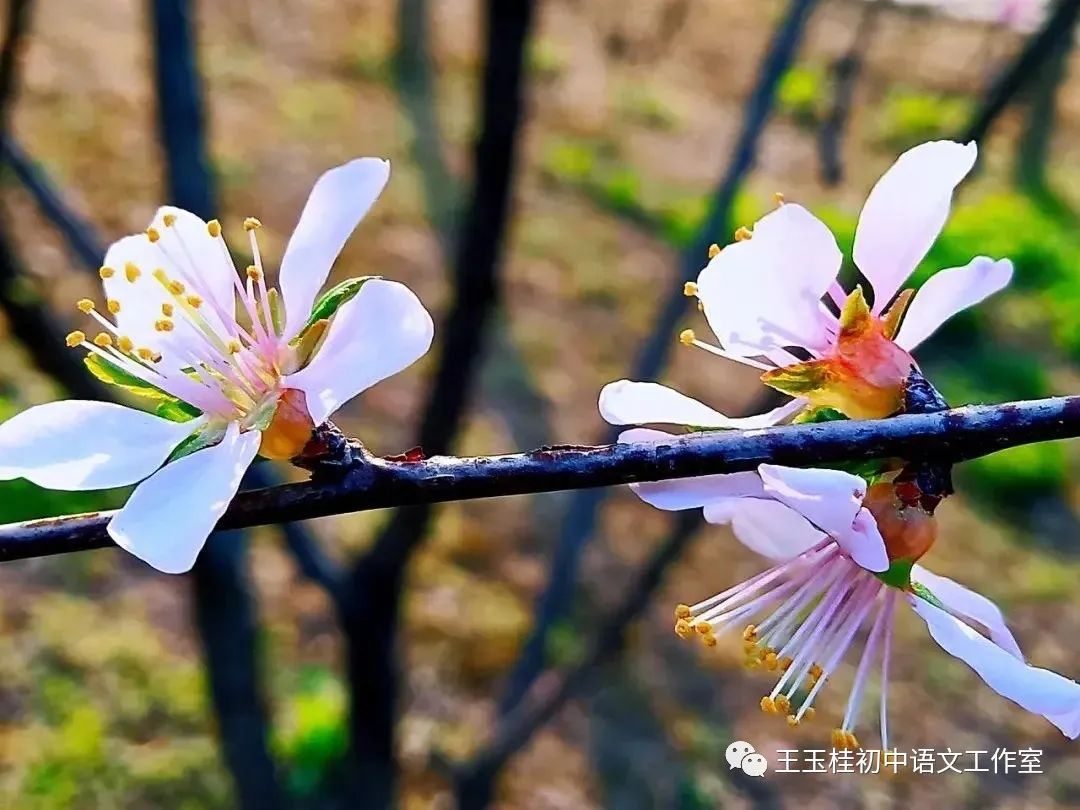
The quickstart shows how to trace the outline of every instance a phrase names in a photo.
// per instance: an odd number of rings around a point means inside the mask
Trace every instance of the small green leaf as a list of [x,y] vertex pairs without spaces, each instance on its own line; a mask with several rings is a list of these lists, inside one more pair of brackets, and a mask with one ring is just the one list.
[[158,403],[155,409],[156,414],[163,418],[178,422],[187,421],[202,414],[197,408],[176,398],[162,390],[126,371],[119,366],[95,354],[90,354],[84,358],[84,362],[91,373],[98,379],[107,384],[116,386],[133,395],[149,399]]
[[915,595],[934,606],[942,610],[946,609],[943,603],[924,585],[913,580],[910,582],[911,590]]
[[203,426],[194,432],[184,440],[175,448],[167,459],[166,464],[174,461],[216,444],[220,442],[225,433],[225,425],[218,423],[211,423]]
[[886,571],[874,573],[876,577],[887,585],[906,590],[909,586],[914,587],[915,585],[911,580],[911,571],[915,561],[908,559],[900,559],[891,562],[890,566]]
[[341,306],[353,298],[367,281],[381,277],[375,276],[364,276],[345,280],[336,285],[324,294],[316,303],[305,325],[297,339],[294,339],[294,343],[301,339],[305,331],[318,321],[332,318]]
[[155,413],[160,417],[175,422],[186,422],[200,415],[200,411],[187,403],[182,401],[170,398],[159,403],[155,409]]

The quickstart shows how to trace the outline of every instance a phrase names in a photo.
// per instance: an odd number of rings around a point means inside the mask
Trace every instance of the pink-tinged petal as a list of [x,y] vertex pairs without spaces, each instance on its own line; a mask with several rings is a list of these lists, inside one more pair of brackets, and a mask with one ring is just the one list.
[[325,283],[334,262],[351,234],[376,201],[389,179],[390,166],[388,161],[374,158],[360,158],[327,171],[315,183],[282,259],[279,284],[286,311],[285,339],[292,339],[307,321],[318,293]]
[[818,468],[805,469],[763,464],[758,469],[767,495],[785,504],[803,516],[818,528],[834,537],[846,536],[850,533],[866,492],[866,484],[863,479],[843,471]]
[[[698,508],[720,498],[760,496],[764,493],[760,479],[753,471],[743,473],[721,474],[654,482],[631,484],[630,488],[644,501],[657,508],[670,511]],[[621,433],[618,439],[619,443],[663,443],[673,441],[680,437],[661,431],[643,428],[635,428]]]
[[1080,734],[1080,684],[1049,670],[1030,666],[947,612],[910,593],[907,597],[917,613],[926,623],[931,636],[945,651],[967,663],[985,683],[1001,695],[1013,701],[1028,711],[1042,715],[1053,723],[1067,736],[1074,739]]
[[890,563],[885,543],[872,514],[863,507],[857,514],[850,530],[835,536],[836,542],[841,548],[856,564],[871,572],[883,572],[889,568]]
[[684,425],[707,428],[754,429],[776,425],[805,407],[805,400],[795,400],[765,413],[747,417],[729,417],[692,398],[673,389],[656,383],[621,380],[605,385],[599,396],[600,415],[608,422],[615,425],[656,423]]
[[711,328],[724,348],[731,353],[747,356],[761,355],[779,347],[795,345],[817,349],[823,348],[829,344],[829,319],[820,307],[820,300],[835,279],[842,263],[842,255],[831,232],[805,208],[788,202],[756,222],[751,239],[729,245],[710,261],[698,278],[698,295]]
[[190,570],[206,540],[238,490],[242,477],[258,451],[261,435],[256,431],[241,434],[237,425],[232,423],[220,443],[170,463],[137,487],[125,505],[108,524],[108,532],[117,544],[155,568],[166,573],[180,573]]
[[1025,660],[1023,655],[999,608],[988,598],[971,590],[949,578],[935,574],[917,564],[912,567],[911,576],[912,580],[923,585],[944,605],[948,612],[981,625],[988,633],[992,641],[1018,659]]
[[284,386],[304,391],[312,419],[317,425],[326,420],[343,404],[374,384],[406,368],[426,353],[432,342],[434,327],[430,315],[413,292],[402,284],[381,279],[373,279],[364,283],[355,297],[340,308],[330,325],[324,343],[307,366],[286,378]]
[[140,411],[111,403],[72,400],[49,403],[31,408],[0,424],[0,481],[22,477],[44,488],[70,491],[114,488],[140,482],[160,467],[175,447],[198,427],[198,422],[177,423]]
[[707,522],[724,525],[729,523],[737,539],[753,551],[772,560],[783,561],[794,557],[808,550],[824,539],[825,535],[792,509],[779,502],[759,498],[739,497],[722,499],[705,504],[703,513]]
[[856,232],[853,253],[854,262],[871,283],[874,291],[874,314],[880,313],[925,256],[941,231],[949,214],[954,189],[970,171],[978,157],[975,141],[965,145],[949,141],[936,141],[919,145],[905,152],[879,180],[870,193],[862,210]]
[[898,345],[910,351],[931,335],[946,321],[957,313],[982,301],[1010,284],[1013,273],[1013,263],[1007,259],[996,261],[987,257],[976,257],[965,267],[942,270],[931,277],[918,291],[909,307],[895,340]]

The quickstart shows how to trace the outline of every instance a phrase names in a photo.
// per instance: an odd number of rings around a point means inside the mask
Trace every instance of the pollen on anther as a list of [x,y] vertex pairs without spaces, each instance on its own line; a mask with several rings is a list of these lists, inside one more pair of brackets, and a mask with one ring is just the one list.
[[103,266],[98,270],[99,276],[102,280],[106,280],[112,278],[115,274],[115,269],[107,266]]
[[105,348],[113,345],[112,337],[108,334],[104,332],[100,333],[94,338],[93,343],[100,348]]
[[165,214],[163,217],[163,223],[165,227],[170,227],[174,225],[176,221],[176,215],[172,214]]
[[786,719],[789,727],[794,728],[799,725],[799,721],[795,715],[788,714]]
[[66,345],[70,348],[74,348],[79,346],[86,340],[86,336],[84,332],[76,330],[68,334],[65,339]]
[[120,350],[126,354],[132,352],[134,348],[134,342],[130,337],[124,336],[120,336],[117,340],[117,345]]
[[711,633],[713,629],[711,623],[706,621],[702,621],[695,624],[694,626],[697,632],[702,635],[707,635]]
[[154,356],[154,352],[148,348],[144,347],[139,347],[136,351],[137,356],[141,359],[148,362],[152,360]]
[[193,308],[198,308],[202,305],[203,301],[199,296],[194,294],[189,294],[186,299],[187,304]]
[[791,705],[790,700],[786,695],[781,695],[775,698],[775,704],[780,713],[787,714],[791,711]]
[[160,238],[160,233],[155,228],[151,227],[146,229],[146,234],[148,238],[151,243],[156,243]]
[[674,629],[677,636],[684,639],[690,638],[693,634],[692,628],[688,622],[682,619],[681,619],[676,622]]
[[115,299],[108,299],[106,303],[107,308],[109,312],[113,315],[117,315],[121,310],[121,305],[119,301]]
[[227,345],[228,350],[230,354],[234,354],[238,353],[243,349],[242,345],[239,341],[234,339],[230,341]]
[[183,294],[186,289],[185,285],[181,282],[176,280],[172,280],[166,285],[169,292],[174,295],[178,296]]
[[161,308],[162,314],[167,317],[171,317],[174,313],[174,306],[170,303],[166,302],[161,304]]
[[692,329],[685,329],[679,335],[679,342],[687,346],[692,345],[696,339],[696,335]]
[[250,231],[255,230],[261,227],[262,223],[256,218],[252,217],[247,217],[244,221],[243,225],[246,231]]
[[210,236],[215,238],[221,235],[221,227],[220,223],[216,218],[207,222],[207,229]]
[[754,641],[757,637],[757,629],[755,625],[751,624],[745,627],[742,636],[744,641]]
[[762,711],[767,714],[777,714],[778,712],[774,699],[767,695],[762,697],[759,705]]
[[805,709],[803,715],[805,720],[812,720],[816,714],[816,709],[812,707]]
[[76,304],[77,309],[85,314],[88,314],[95,310],[95,305],[93,301],[89,299],[81,299]]
[[137,266],[131,262],[126,263],[124,268],[125,276],[128,282],[133,283],[140,277],[141,272]]
[[734,235],[735,241],[745,241],[751,239],[752,233],[747,227],[741,226],[735,231]]
[[683,288],[683,292],[686,297],[693,297],[697,296],[698,292],[698,285],[694,282],[690,281],[685,283]]
[[709,246],[708,251],[708,257],[710,260],[713,259],[720,254],[721,250],[720,245],[714,243]]
[[781,192],[775,192],[773,196],[775,204],[779,207],[785,203],[785,195]]
[[261,271],[257,267],[253,265],[249,265],[246,269],[246,273],[247,277],[253,281],[259,281],[262,276]]
[[691,611],[690,607],[684,604],[678,604],[675,609],[675,615],[676,619],[688,619],[691,615]]
[[716,636],[711,633],[702,636],[702,641],[705,646],[709,647],[713,647],[717,646],[717,640]]
[[164,318],[156,321],[154,325],[155,330],[159,332],[170,332],[174,330],[174,325],[172,321],[166,318]]

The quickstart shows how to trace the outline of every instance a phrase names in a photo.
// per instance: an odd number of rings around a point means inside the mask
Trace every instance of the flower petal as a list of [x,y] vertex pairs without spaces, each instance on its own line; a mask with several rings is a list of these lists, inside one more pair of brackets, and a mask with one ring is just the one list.
[[866,483],[862,478],[842,471],[817,468],[805,469],[763,464],[758,469],[766,494],[789,506],[823,531],[835,537],[845,536],[850,533],[866,492]]
[[926,623],[931,636],[945,651],[967,663],[992,689],[1029,711],[1042,715],[1052,722],[1067,736],[1074,739],[1080,735],[1080,684],[1051,671],[1029,666],[955,617],[920,598],[909,594],[907,598],[917,613]]
[[177,423],[137,410],[106,402],[70,400],[50,403],[30,408],[0,425],[0,481],[22,477],[44,488],[69,491],[113,488],[141,481],[160,467],[175,447],[197,428],[197,422]]
[[795,414],[806,405],[803,400],[794,400],[766,413],[745,417],[729,417],[692,398],[673,389],[656,383],[621,380],[605,385],[599,397],[600,415],[608,422],[615,425],[657,423],[711,428],[755,429],[774,425]]
[[954,189],[970,171],[977,157],[977,147],[974,141],[965,145],[949,141],[935,141],[922,144],[905,152],[879,180],[870,193],[862,210],[856,232],[853,253],[855,263],[874,288],[874,314],[880,314],[925,255],[939,234],[948,216]]
[[996,261],[987,257],[976,257],[966,267],[948,269],[940,271],[927,280],[918,291],[907,312],[895,340],[897,344],[910,351],[927,338],[952,316],[965,309],[978,303],[1002,289],[1010,283],[1013,273],[1013,263],[1007,259]]
[[[718,499],[762,495],[763,491],[759,477],[753,472],[709,475],[689,478],[631,484],[630,488],[644,501],[657,508],[671,511],[698,508]],[[646,443],[660,443],[672,441],[680,437],[661,431],[643,428],[636,428],[622,432],[618,438],[619,443],[641,442]]]
[[[213,306],[203,312],[204,318],[208,312],[216,316],[219,312],[235,317],[234,279],[236,268],[231,258],[227,258],[220,241],[210,235],[206,221],[194,214],[176,207],[165,206],[158,209],[151,225],[161,236],[156,244],[179,272],[180,279],[202,298],[212,300]],[[170,217],[171,225],[165,226],[165,217]]]
[[316,425],[325,421],[344,403],[372,385],[406,368],[426,353],[432,341],[434,327],[430,315],[413,292],[402,284],[381,279],[373,279],[366,282],[354,298],[341,307],[331,323],[325,341],[307,367],[285,378],[285,387],[305,391],[309,411]]
[[752,550],[770,559],[780,561],[790,559],[806,551],[821,541],[826,535],[814,527],[798,513],[781,503],[775,501],[750,497],[738,497],[717,500],[705,505],[703,514],[708,522],[721,525],[730,524],[737,539]]
[[850,530],[835,536],[836,542],[847,555],[858,565],[871,572],[883,572],[889,569],[890,562],[884,540],[879,530],[875,519],[868,509],[862,508],[857,514]]
[[325,172],[315,183],[288,244],[281,263],[279,284],[286,311],[285,339],[292,339],[307,321],[318,293],[326,281],[333,264],[350,235],[378,198],[389,179],[390,162],[374,158],[360,158]]
[[949,578],[936,574],[917,564],[912,567],[911,576],[914,581],[927,587],[933,595],[943,603],[948,612],[975,622],[985,628],[992,641],[1020,660],[1024,660],[1023,655],[999,608],[988,598],[971,590]]
[[751,239],[729,245],[710,261],[698,278],[698,295],[711,328],[726,351],[745,356],[760,355],[775,348],[794,345],[817,349],[827,347],[829,339],[826,327],[831,319],[820,306],[820,300],[837,275],[843,256],[828,228],[803,207],[788,202],[756,222]]
[[207,538],[235,495],[244,474],[258,450],[262,435],[255,430],[241,434],[237,425],[232,422],[220,443],[172,462],[137,487],[125,505],[108,524],[108,532],[117,544],[155,568],[166,573],[180,573],[190,570]]

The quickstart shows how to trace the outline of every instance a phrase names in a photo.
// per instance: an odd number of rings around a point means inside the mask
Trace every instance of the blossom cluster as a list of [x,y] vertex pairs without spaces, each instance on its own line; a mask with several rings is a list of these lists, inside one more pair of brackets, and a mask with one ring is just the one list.
[[[218,223],[175,208],[160,208],[146,231],[115,242],[100,269],[105,303],[84,299],[76,306],[101,329],[94,337],[77,330],[66,339],[97,377],[153,404],[155,413],[111,403],[67,400],[31,408],[0,425],[0,480],[24,478],[44,487],[69,491],[135,486],[107,529],[117,544],[164,572],[188,571],[256,456],[287,460],[301,455],[315,428],[364,390],[416,362],[433,342],[433,321],[414,293],[399,283],[376,277],[350,279],[319,295],[340,250],[390,178],[387,162],[364,157],[331,170],[317,180],[285,252],[273,287],[261,259],[257,218],[242,223],[253,263],[238,269]],[[1080,684],[1027,663],[1000,611],[990,600],[920,565],[939,535],[935,509],[949,493],[947,477],[897,458],[849,469],[802,469],[765,464],[751,472],[631,485],[640,498],[661,510],[702,509],[707,522],[730,525],[737,539],[770,561],[765,571],[711,597],[675,608],[675,631],[710,648],[730,633],[749,667],[773,674],[776,681],[759,706],[794,727],[814,717],[819,694],[859,650],[845,712],[831,733],[833,749],[860,749],[855,733],[869,682],[879,674],[880,749],[888,749],[887,696],[897,610],[910,607],[942,649],[966,662],[993,690],[1047,719],[1070,737],[1080,736]],[[901,156],[871,191],[860,216],[852,258],[867,287],[840,282],[843,257],[830,230],[807,209],[784,200],[750,229],[739,229],[734,244],[711,249],[708,263],[685,293],[697,299],[716,341],[709,344],[687,329],[681,342],[760,371],[762,381],[791,399],[766,413],[736,419],[656,382],[619,380],[602,388],[599,411],[611,424],[631,426],[619,441],[664,443],[673,435],[646,425],[677,425],[693,431],[765,427],[791,422],[885,417],[905,410],[916,364],[911,352],[949,318],[1007,286],[1014,270],[1008,259],[977,256],[965,266],[939,270],[915,292],[903,287],[945,225],[955,189],[976,163],[976,145],[941,141],[920,145]]]

